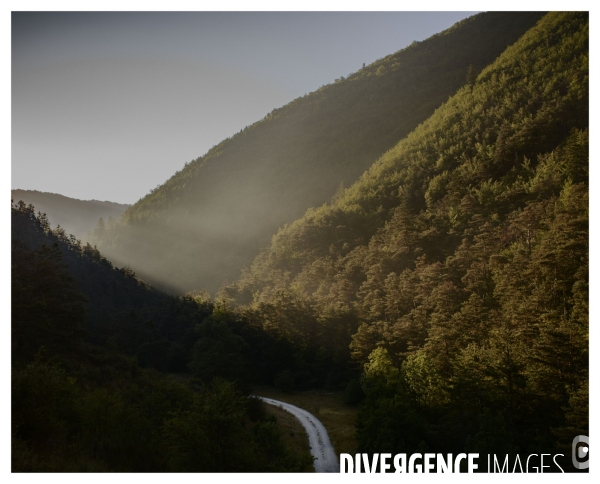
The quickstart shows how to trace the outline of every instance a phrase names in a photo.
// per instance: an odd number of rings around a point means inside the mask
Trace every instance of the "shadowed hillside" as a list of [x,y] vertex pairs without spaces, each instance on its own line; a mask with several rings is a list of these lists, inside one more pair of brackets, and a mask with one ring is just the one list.
[[[58,265],[67,269],[78,291],[84,296],[82,304],[85,315],[83,323],[92,341],[99,341],[106,332],[119,332],[115,327],[119,321],[123,326],[132,311],[142,318],[148,318],[150,314],[156,316],[157,309],[166,302],[168,296],[152,288],[137,278],[129,268],[118,269],[102,256],[98,250],[88,244],[83,244],[72,235],[67,234],[63,228],[52,229],[47,217],[35,215],[40,212],[36,207],[28,206],[20,200],[12,209],[11,226],[13,246],[13,263],[14,269],[25,285],[39,282],[33,266],[30,274],[26,268],[37,258],[41,260],[47,259]],[[43,311],[43,304],[38,310]]]
[[462,21],[446,31],[406,48],[272,112],[263,119],[214,147],[205,155],[193,161],[126,211],[117,227],[98,235],[95,241],[104,253],[116,263],[127,264],[155,285],[178,292],[204,288],[215,292],[225,280],[235,280],[261,248],[267,245],[277,228],[299,217],[308,208],[329,200],[341,187],[350,185],[380,156],[432,114],[435,109],[530,28],[543,14],[522,13],[483,13]]
[[[248,363],[234,350],[248,346],[225,325],[211,319],[212,305],[190,298],[167,298],[136,279],[131,271],[115,269],[98,251],[59,230],[51,230],[46,217],[36,216],[33,207],[20,202],[11,208],[11,468],[14,472],[298,472],[307,469],[313,461],[305,448],[291,447],[274,417],[268,414],[261,401],[249,398],[247,386],[238,376],[248,371]],[[193,378],[173,378],[156,370],[185,371],[192,347]]]

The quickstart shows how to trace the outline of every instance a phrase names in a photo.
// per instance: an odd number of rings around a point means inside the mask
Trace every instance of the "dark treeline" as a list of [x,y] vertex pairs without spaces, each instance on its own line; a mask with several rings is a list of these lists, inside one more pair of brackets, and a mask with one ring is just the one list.
[[[266,413],[263,402],[247,397],[252,380],[261,381],[266,367],[254,363],[252,347],[234,332],[237,320],[201,296],[178,298],[164,296],[138,280],[129,269],[115,269],[97,250],[58,230],[51,230],[47,218],[22,201],[12,208],[12,471],[181,472],[305,471],[313,461],[308,454],[297,455],[284,444],[275,420]],[[264,352],[263,363],[276,367],[278,354],[295,357],[290,344],[264,335],[262,331],[248,339]],[[181,378],[168,377],[156,370],[181,373]],[[242,333],[252,336],[247,328]]]
[[475,77],[430,118],[385,155],[357,183],[320,208],[309,210],[303,218],[281,229],[239,281],[223,289],[221,297],[237,310],[251,312],[267,327],[277,327],[282,333],[301,334],[325,353],[351,356],[362,375],[361,384],[365,395],[357,421],[358,451],[371,453],[470,452],[505,454],[564,453],[563,467],[570,467],[570,444],[574,436],[588,433],[588,17],[584,13],[551,13]]
[[109,259],[120,265],[129,265],[150,284],[178,294],[205,288],[214,294],[225,281],[236,281],[243,266],[248,266],[261,248],[268,245],[277,228],[298,218],[310,207],[319,205],[330,199],[341,186],[350,186],[380,156],[427,118],[477,72],[484,68],[529,29],[543,14],[539,12],[492,12],[476,15],[422,42],[418,42],[273,111],[264,118],[216,146],[203,156],[193,161],[126,211],[116,224],[99,228],[93,241]]

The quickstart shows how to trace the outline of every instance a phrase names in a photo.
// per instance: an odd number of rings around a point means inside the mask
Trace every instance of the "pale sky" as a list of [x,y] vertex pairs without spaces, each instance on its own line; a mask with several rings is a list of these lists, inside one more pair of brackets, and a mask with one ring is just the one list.
[[80,199],[98,199],[131,204],[219,142],[265,116],[268,112],[374,61],[443,30],[475,12],[303,12],[283,13],[239,12],[117,13],[13,12],[12,23],[12,187],[53,192]]

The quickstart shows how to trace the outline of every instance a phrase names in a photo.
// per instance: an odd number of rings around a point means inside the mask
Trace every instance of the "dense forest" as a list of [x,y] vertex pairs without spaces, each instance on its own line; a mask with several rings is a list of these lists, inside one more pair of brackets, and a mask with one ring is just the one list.
[[304,217],[280,230],[239,281],[223,289],[220,296],[239,311],[251,313],[266,326],[316,344],[343,361],[351,357],[362,373],[362,388],[366,394],[356,426],[360,452],[460,452],[466,449],[502,453],[569,452],[571,438],[588,430],[588,16],[584,13],[553,13],[548,15],[440,108],[429,119],[376,162],[359,180],[330,203],[308,211]]
[[107,258],[120,265],[129,265],[149,283],[178,294],[205,288],[214,294],[224,281],[236,281],[243,266],[248,266],[261,248],[267,246],[278,227],[299,217],[309,208],[326,202],[342,187],[351,185],[380,156],[431,115],[438,106],[465,84],[467,77],[483,69],[530,28],[543,14],[538,12],[491,12],[473,16],[434,36],[386,57],[270,113],[264,118],[216,146],[203,156],[193,161],[126,211],[119,223],[99,227],[93,241]]
[[[356,424],[357,453],[400,453],[565,454],[559,465],[571,471],[571,440],[578,434],[589,435],[589,331],[588,320],[589,202],[589,26],[588,13],[482,13],[289,104],[211,150],[125,212],[121,220],[98,226],[94,236],[100,249],[50,226],[49,218],[24,202],[12,203],[12,457],[13,471],[305,471],[312,459],[285,446],[279,426],[257,399],[248,398],[254,385],[271,385],[288,392],[318,388],[344,392],[347,404],[359,406]],[[107,259],[132,264],[119,270]],[[235,272],[255,257],[239,278]]]
[[129,205],[97,200],[80,200],[54,193],[42,192],[34,190],[17,190],[11,190],[11,195],[14,200],[22,200],[28,205],[33,204],[39,212],[45,213],[55,229],[59,226],[64,229],[66,233],[71,234],[82,240],[91,240],[93,232],[96,228],[101,231],[104,225],[112,225],[125,211]]
[[[129,269],[115,269],[96,249],[49,227],[47,218],[21,201],[12,208],[12,472],[224,472],[228,471],[295,472],[306,470],[312,462],[311,456],[292,451],[281,439],[281,430],[259,400],[248,397],[251,378],[260,381],[260,369],[251,364],[253,353],[247,343],[231,329],[236,323],[201,295],[173,298],[159,293],[137,279]],[[262,348],[279,346],[260,335],[254,338],[263,341]],[[172,372],[187,372],[187,376],[177,379]]]

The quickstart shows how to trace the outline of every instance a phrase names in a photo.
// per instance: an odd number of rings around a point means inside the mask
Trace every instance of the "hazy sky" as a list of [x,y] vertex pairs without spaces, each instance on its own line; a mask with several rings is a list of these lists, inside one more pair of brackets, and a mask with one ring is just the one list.
[[261,13],[253,12],[203,13],[140,13],[78,13],[12,13],[12,188],[33,189],[84,199],[99,199],[131,204],[219,142],[265,116],[268,112],[386,55],[447,28],[474,12]]

